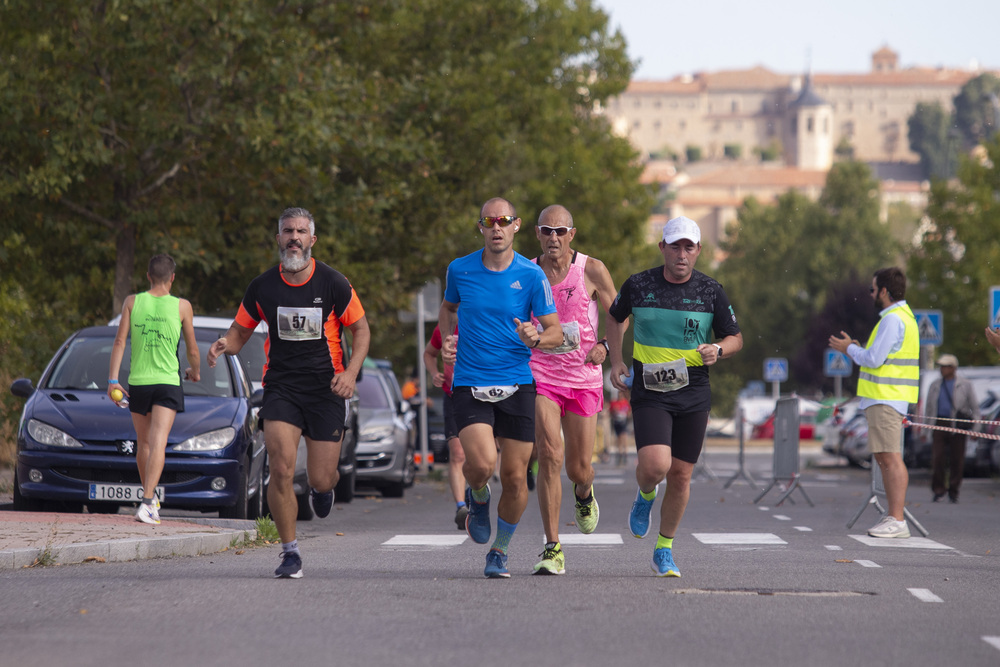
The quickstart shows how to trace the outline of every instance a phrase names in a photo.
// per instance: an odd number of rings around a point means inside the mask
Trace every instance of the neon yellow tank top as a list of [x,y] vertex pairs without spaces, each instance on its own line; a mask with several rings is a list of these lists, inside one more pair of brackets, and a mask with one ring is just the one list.
[[131,315],[131,365],[129,375],[129,385],[149,385],[160,384],[180,386],[178,351],[181,329],[181,320],[179,310],[179,298],[170,295],[155,297],[146,292],[136,295]]

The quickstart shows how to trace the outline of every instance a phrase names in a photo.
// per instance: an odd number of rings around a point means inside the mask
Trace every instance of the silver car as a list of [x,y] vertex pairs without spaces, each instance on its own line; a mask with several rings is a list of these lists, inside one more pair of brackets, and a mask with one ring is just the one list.
[[357,388],[359,402],[357,459],[357,485],[377,488],[385,497],[402,497],[406,488],[413,485],[416,471],[414,457],[416,442],[415,413],[407,401],[403,400],[396,379],[384,361],[372,362],[366,360]]

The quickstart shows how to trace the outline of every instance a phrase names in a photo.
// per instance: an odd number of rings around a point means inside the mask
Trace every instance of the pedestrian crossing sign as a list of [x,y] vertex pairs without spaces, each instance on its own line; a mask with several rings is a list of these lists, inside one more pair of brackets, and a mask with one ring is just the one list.
[[853,367],[851,359],[844,354],[836,350],[828,349],[825,354],[824,373],[827,377],[850,377]]
[[992,286],[990,289],[990,321],[989,326],[996,328],[1000,326],[1000,286]]
[[941,310],[913,310],[918,328],[920,345],[935,346],[941,345],[943,341],[943,318]]
[[764,380],[768,382],[785,382],[788,378],[788,363],[786,358],[766,358],[764,364]]

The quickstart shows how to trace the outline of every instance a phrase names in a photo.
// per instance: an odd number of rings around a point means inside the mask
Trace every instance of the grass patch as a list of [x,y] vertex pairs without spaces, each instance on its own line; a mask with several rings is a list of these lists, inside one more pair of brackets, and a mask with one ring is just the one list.
[[279,542],[280,538],[275,523],[271,517],[269,515],[255,519],[256,538],[251,538],[249,532],[243,532],[242,538],[238,537],[234,535],[230,543],[230,547],[235,548],[244,548],[265,546]]

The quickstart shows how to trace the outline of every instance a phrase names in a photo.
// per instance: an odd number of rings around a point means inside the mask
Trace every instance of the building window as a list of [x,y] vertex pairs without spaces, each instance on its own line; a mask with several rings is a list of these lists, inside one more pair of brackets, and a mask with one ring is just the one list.
[[814,120],[811,116],[807,118],[806,129],[807,133],[812,133],[814,130]]
[[825,135],[829,134],[829,118],[823,118],[822,129],[822,133]]
[[686,120],[680,120],[679,123],[679,129],[683,131],[684,130],[686,129]]
[[637,130],[641,128],[641,123],[639,120],[635,120],[634,122],[633,120],[633,129]]
[[740,111],[740,107],[739,100],[732,100],[731,103],[731,112],[736,113]]

